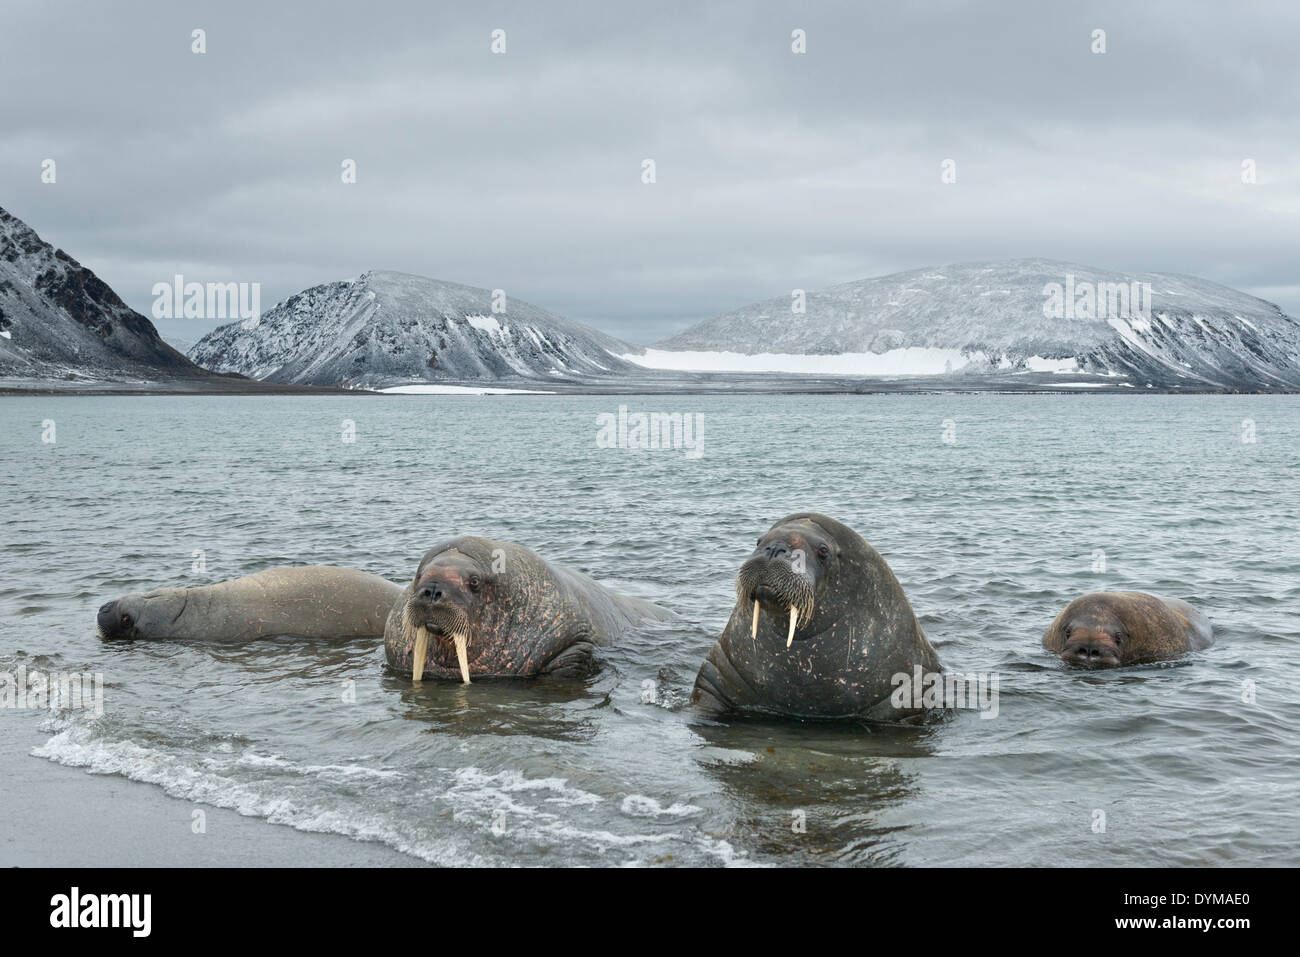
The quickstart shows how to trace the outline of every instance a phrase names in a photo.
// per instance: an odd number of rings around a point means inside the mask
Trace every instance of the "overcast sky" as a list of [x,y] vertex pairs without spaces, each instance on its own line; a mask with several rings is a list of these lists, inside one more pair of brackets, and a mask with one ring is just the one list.
[[[149,315],[153,284],[181,272],[187,280],[260,282],[263,309],[303,288],[381,267],[497,289],[635,342],[652,342],[694,321],[756,300],[937,263],[1037,256],[1117,269],[1191,273],[1260,295],[1300,317],[1300,3],[1272,2],[961,3],[497,3],[17,3],[3,0],[0,35],[0,204],[103,277],[131,306]],[[190,339],[211,325],[161,321],[163,333]],[[357,161],[357,184],[341,183],[341,162]],[[791,52],[793,29],[806,30],[807,54]],[[56,160],[57,183],[41,183],[41,162]],[[1106,54],[1091,53],[1093,29],[1106,30]],[[205,29],[207,53],[191,53],[193,29]],[[505,30],[506,54],[490,52],[492,30]],[[657,183],[642,184],[642,160],[655,160]],[[955,160],[957,183],[941,183],[943,160]],[[1255,160],[1257,183],[1242,183],[1244,159]]]

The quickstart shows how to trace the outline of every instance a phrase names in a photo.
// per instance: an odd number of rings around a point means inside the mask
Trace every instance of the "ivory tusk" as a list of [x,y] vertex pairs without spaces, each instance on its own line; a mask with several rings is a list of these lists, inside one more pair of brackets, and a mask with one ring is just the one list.
[[454,636],[454,641],[459,665],[464,685],[471,683],[467,657],[468,635],[462,633]]
[[426,627],[421,627],[416,630],[415,644],[413,652],[412,677],[414,682],[421,682],[428,646],[429,635]]

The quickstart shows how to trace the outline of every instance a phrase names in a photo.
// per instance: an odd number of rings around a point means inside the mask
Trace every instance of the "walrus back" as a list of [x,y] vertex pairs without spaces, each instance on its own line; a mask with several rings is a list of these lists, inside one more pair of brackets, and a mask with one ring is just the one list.
[[678,618],[672,612],[646,600],[622,594],[598,582],[584,573],[559,565],[548,565],[556,578],[581,595],[592,617],[592,637],[597,645],[608,644],[643,620],[670,621]]
[[1162,599],[1166,605],[1186,630],[1188,650],[1199,650],[1210,647],[1214,643],[1213,628],[1207,616],[1181,599]]
[[221,640],[241,640],[274,635],[308,638],[341,639],[356,637],[382,637],[389,612],[402,588],[380,577],[354,569],[330,566],[296,566],[275,568],[201,589],[192,589],[182,619],[192,618],[186,629],[197,636]]

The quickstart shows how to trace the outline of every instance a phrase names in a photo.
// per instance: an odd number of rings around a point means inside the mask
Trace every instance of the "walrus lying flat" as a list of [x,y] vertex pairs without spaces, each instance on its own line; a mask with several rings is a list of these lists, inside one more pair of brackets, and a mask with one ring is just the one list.
[[896,674],[912,675],[918,666],[927,674],[941,671],[936,653],[927,640],[898,581],[882,557],[852,529],[817,513],[796,513],[777,522],[761,539],[737,576],[737,603],[723,632],[698,672],[691,701],[709,712],[748,711],[797,717],[856,717],[874,720],[896,720],[921,710],[897,707],[891,700]]
[[159,589],[145,593],[133,593],[100,606],[96,622],[101,637],[109,639],[201,639],[216,641],[242,641],[269,635],[335,639],[382,635],[389,610],[402,588],[377,576],[347,568],[327,566],[280,567],[209,586]]
[[383,636],[388,665],[419,680],[426,674],[469,682],[472,676],[526,677],[545,674],[581,676],[593,670],[593,648],[607,644],[645,618],[668,620],[676,616],[652,603],[618,594],[579,572],[546,561],[524,546],[465,535],[437,544],[423,557],[412,580],[393,606]]
[[1073,665],[1091,668],[1105,668],[1165,660],[1208,647],[1213,643],[1212,627],[1207,617],[1182,600],[1162,598],[1141,592],[1096,592],[1081,596],[1068,604],[1047,629],[1042,640],[1043,647]]

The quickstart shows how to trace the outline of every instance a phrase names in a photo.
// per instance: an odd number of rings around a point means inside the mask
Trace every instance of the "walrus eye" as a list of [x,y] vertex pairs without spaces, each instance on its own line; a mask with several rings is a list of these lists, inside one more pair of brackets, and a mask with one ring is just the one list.
[[125,626],[130,627],[132,624],[132,617],[128,614],[123,614],[121,617],[121,623]]
[[817,548],[817,554],[823,559],[827,558],[830,553],[829,547],[823,543]]
[[467,583],[468,587],[472,590],[477,590],[481,581],[477,575],[472,575],[468,578]]
[[1123,635],[1119,634],[1115,634],[1114,639],[1116,645],[1122,644],[1123,639]]

